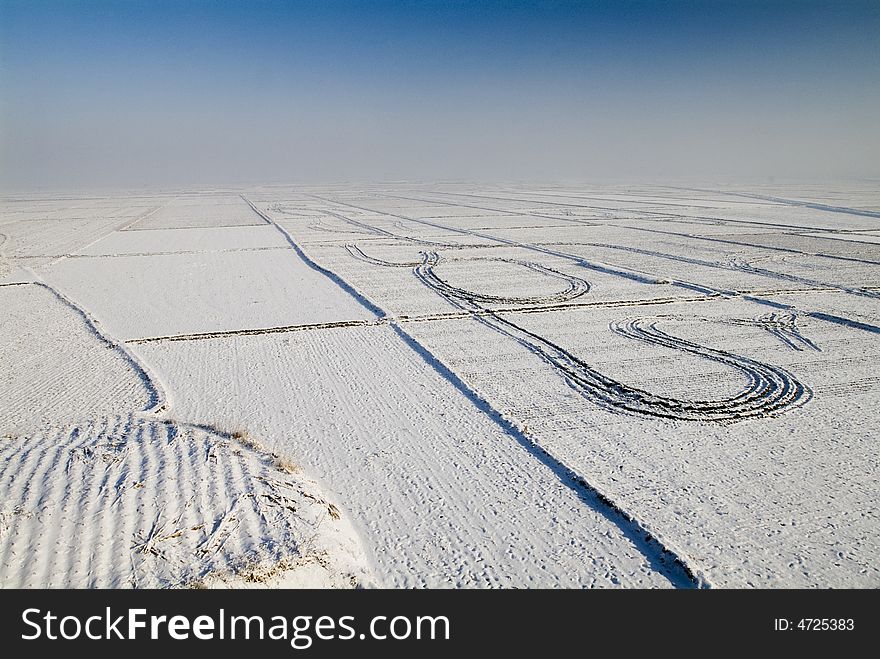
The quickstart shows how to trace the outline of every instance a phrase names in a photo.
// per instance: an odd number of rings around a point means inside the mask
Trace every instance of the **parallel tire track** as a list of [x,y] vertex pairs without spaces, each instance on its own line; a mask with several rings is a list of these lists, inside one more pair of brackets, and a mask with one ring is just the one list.
[[345,247],[349,254],[356,259],[373,265],[377,265],[387,267],[397,267],[410,268],[419,265],[420,261],[406,262],[391,262],[369,256],[363,252],[361,248],[354,244],[347,244]]
[[463,290],[449,284],[434,271],[434,267],[439,264],[439,257],[436,252],[426,253],[424,268],[422,263],[416,266],[423,282],[431,288],[447,297],[451,296],[466,300],[471,303],[492,304],[546,304],[567,302],[583,295],[589,291],[590,286],[584,279],[566,274],[538,263],[505,258],[476,257],[467,260],[468,262],[477,261],[503,262],[523,267],[543,275],[565,282],[568,286],[562,291],[546,295],[521,297],[513,296],[498,296]]
[[638,415],[685,421],[731,422],[774,415],[806,402],[812,395],[810,390],[784,369],[724,351],[708,347],[668,334],[657,327],[658,319],[637,318],[611,324],[610,329],[620,336],[688,353],[720,363],[744,374],[747,379],[747,386],[736,395],[725,399],[692,401],[657,395],[610,378],[560,346],[481,306],[471,292],[449,286],[440,280],[432,270],[440,261],[436,253],[424,254],[424,262],[413,270],[423,283],[458,307],[482,312],[473,316],[480,322],[514,339],[560,372],[571,387],[593,402],[607,409]]

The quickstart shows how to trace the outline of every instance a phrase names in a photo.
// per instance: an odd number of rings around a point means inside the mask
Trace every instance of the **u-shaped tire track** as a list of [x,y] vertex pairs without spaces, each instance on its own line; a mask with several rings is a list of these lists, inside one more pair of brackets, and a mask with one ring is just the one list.
[[[823,312],[798,309],[791,305],[785,305],[754,295],[747,295],[736,291],[715,289],[696,283],[667,278],[661,279],[626,268],[595,262],[578,255],[551,248],[542,244],[523,242],[492,235],[483,231],[476,231],[410,217],[387,211],[381,211],[383,215],[442,230],[492,241],[496,244],[524,249],[571,261],[583,268],[645,284],[659,284],[663,283],[688,290],[700,292],[707,296],[739,297],[758,304],[795,311],[807,316],[837,325],[868,332],[874,334],[880,333],[880,328],[860,321]],[[312,194],[309,197],[328,203],[370,212],[381,212],[362,206]],[[864,287],[857,295],[872,291],[873,287]],[[852,293],[855,289],[842,291]],[[837,290],[844,290],[839,287],[833,287]]]
[[421,264],[415,267],[414,274],[427,286],[459,308],[482,312],[473,317],[485,325],[514,339],[563,374],[570,386],[589,400],[607,409],[644,416],[686,421],[730,422],[775,415],[808,401],[813,393],[785,369],[725,351],[708,347],[668,334],[657,327],[660,318],[638,318],[612,323],[610,330],[623,337],[692,354],[724,365],[745,375],[747,380],[746,387],[734,396],[720,399],[687,400],[654,394],[618,381],[603,374],[562,347],[481,306],[481,300],[472,293],[451,286],[438,277],[434,271],[440,260],[436,253],[425,253]]
[[506,258],[479,257],[468,259],[466,261],[487,261],[508,263],[523,267],[543,275],[565,282],[568,286],[562,291],[546,295],[521,297],[513,296],[498,296],[469,291],[454,287],[436,273],[433,268],[439,263],[439,257],[435,251],[425,255],[426,263],[431,267],[423,268],[422,262],[415,267],[421,272],[420,277],[429,287],[448,296],[464,299],[471,303],[496,304],[542,304],[567,302],[581,296],[589,291],[589,283],[581,278],[568,275],[559,271],[537,263]]

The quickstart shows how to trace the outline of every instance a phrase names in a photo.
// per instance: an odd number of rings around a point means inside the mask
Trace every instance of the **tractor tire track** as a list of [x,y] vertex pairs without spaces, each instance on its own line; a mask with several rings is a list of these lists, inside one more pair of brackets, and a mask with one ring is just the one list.
[[809,349],[819,352],[822,351],[814,342],[803,335],[797,325],[797,314],[790,312],[771,312],[754,319],[730,319],[723,322],[735,325],[756,327],[768,332],[789,348],[796,351],[801,351]]
[[[709,297],[740,297],[756,303],[775,308],[794,309],[791,305],[782,305],[767,299],[751,295],[744,295],[736,291],[715,289],[696,283],[667,278],[663,279],[639,272],[632,269],[590,261],[579,255],[548,248],[534,243],[527,243],[495,236],[488,233],[459,228],[388,212],[384,212],[385,215],[432,227],[439,229],[489,240],[498,244],[538,252],[570,261],[586,269],[619,277],[643,284],[667,284],[680,288],[701,293]],[[876,334],[880,332],[878,327],[848,318],[833,315],[818,311],[800,310],[802,314],[835,324]],[[310,194],[312,198],[332,204],[348,207],[370,212],[379,212],[365,207],[316,195]],[[848,289],[838,286],[831,287],[846,293],[859,291],[853,294],[869,297],[880,296],[879,292],[870,287],[859,289]],[[824,288],[829,286],[807,280],[808,283]]]
[[703,192],[772,202],[776,204],[842,214],[873,218],[880,218],[880,212],[869,210],[854,209],[849,207],[837,206],[802,200],[796,200],[752,193],[695,188],[673,188],[677,190]]
[[[740,225],[780,228],[794,230],[803,230],[803,226],[772,222],[766,222],[755,220],[740,220],[700,215],[683,215],[667,212],[638,209],[553,202],[531,199],[519,199],[493,196],[446,192],[431,193],[460,197],[470,197],[541,204],[554,206],[580,208],[618,213],[625,212],[633,213],[661,220],[689,223],[696,223],[705,222],[719,226]],[[467,205],[428,199],[408,198],[414,200],[427,202],[432,201],[438,203],[456,206],[468,207]],[[835,232],[834,228],[816,228],[811,230]]]
[[757,267],[736,259],[725,263],[675,255],[660,251],[603,243],[584,242],[584,246],[595,247],[654,257],[699,266],[734,271],[745,272],[770,278],[820,288],[833,288],[848,294],[876,299],[880,299],[880,292],[875,291],[864,288],[853,288],[826,282],[819,281]]
[[[522,430],[493,407],[490,402],[464,381],[451,369],[439,360],[399,322],[392,319],[368,298],[335,275],[344,284],[343,289],[355,297],[366,307],[376,310],[380,322],[387,322],[391,329],[432,368],[477,407],[482,412],[488,415],[503,431],[541,463],[550,468],[560,482],[575,492],[589,509],[603,516],[631,540],[633,544],[655,570],[666,578],[674,587],[681,588],[709,587],[708,579],[700,570],[690,565],[682,553],[655,531],[651,530],[634,516],[627,512],[560,459],[541,447]],[[290,235],[273,222],[302,257],[311,263]],[[472,315],[472,310],[463,308],[466,315]]]
[[[787,247],[735,240],[717,237],[703,236],[687,233],[642,227],[628,226],[616,224],[608,224],[614,227],[627,230],[679,237],[691,240],[696,240],[740,247],[747,247],[801,256],[816,257],[868,265],[880,265],[880,261],[871,260],[853,257],[815,252],[810,252]],[[798,236],[801,234],[791,233],[782,233],[775,235]]]
[[[546,295],[522,297],[508,296],[499,296],[483,294],[454,287],[435,273],[434,268],[439,262],[439,257],[435,251],[426,256],[430,266],[421,270],[421,279],[431,288],[447,297],[459,297],[475,304],[506,304],[529,305],[560,303],[568,302],[581,296],[588,292],[590,287],[586,281],[578,277],[571,276],[537,263],[505,258],[475,257],[465,261],[484,261],[508,263],[520,266],[551,278],[563,281],[568,285],[563,291]],[[415,266],[420,268],[422,264]]]
[[387,267],[395,267],[410,268],[418,265],[421,261],[405,262],[391,262],[372,257],[364,253],[360,247],[354,244],[346,244],[345,247],[349,254],[354,258],[372,265],[377,265]]
[[408,235],[398,234],[379,228],[364,222],[359,221],[331,211],[325,211],[326,214],[348,224],[359,228],[370,234],[427,246],[450,248],[456,247],[455,245],[424,239],[416,238]]
[[686,421],[731,422],[774,415],[806,402],[811,398],[811,391],[784,369],[702,345],[668,334],[657,328],[658,319],[639,318],[611,324],[610,329],[620,336],[688,353],[720,363],[744,374],[748,382],[746,388],[733,397],[717,400],[690,401],[658,395],[625,384],[604,375],[562,347],[480,306],[472,293],[446,285],[437,285],[439,280],[432,270],[440,263],[437,253],[425,253],[423,262],[414,269],[415,275],[427,286],[459,308],[484,312],[473,315],[479,322],[515,340],[562,373],[569,385],[589,400],[607,409],[644,416]]

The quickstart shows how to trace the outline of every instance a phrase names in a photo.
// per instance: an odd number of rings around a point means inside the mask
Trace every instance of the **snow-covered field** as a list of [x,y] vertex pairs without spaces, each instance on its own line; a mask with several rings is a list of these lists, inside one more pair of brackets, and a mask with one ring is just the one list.
[[705,186],[399,184],[392,185],[272,186],[237,189],[6,196],[0,205],[0,586],[95,587],[295,585],[425,587],[880,587],[880,373],[880,189],[876,184]]

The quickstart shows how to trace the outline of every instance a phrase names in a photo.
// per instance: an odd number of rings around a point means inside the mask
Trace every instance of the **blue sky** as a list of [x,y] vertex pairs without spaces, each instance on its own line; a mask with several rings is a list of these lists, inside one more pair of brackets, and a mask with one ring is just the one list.
[[880,2],[409,2],[180,2],[0,0],[0,181],[5,187],[274,182],[401,178],[562,179],[684,177],[880,177]]

